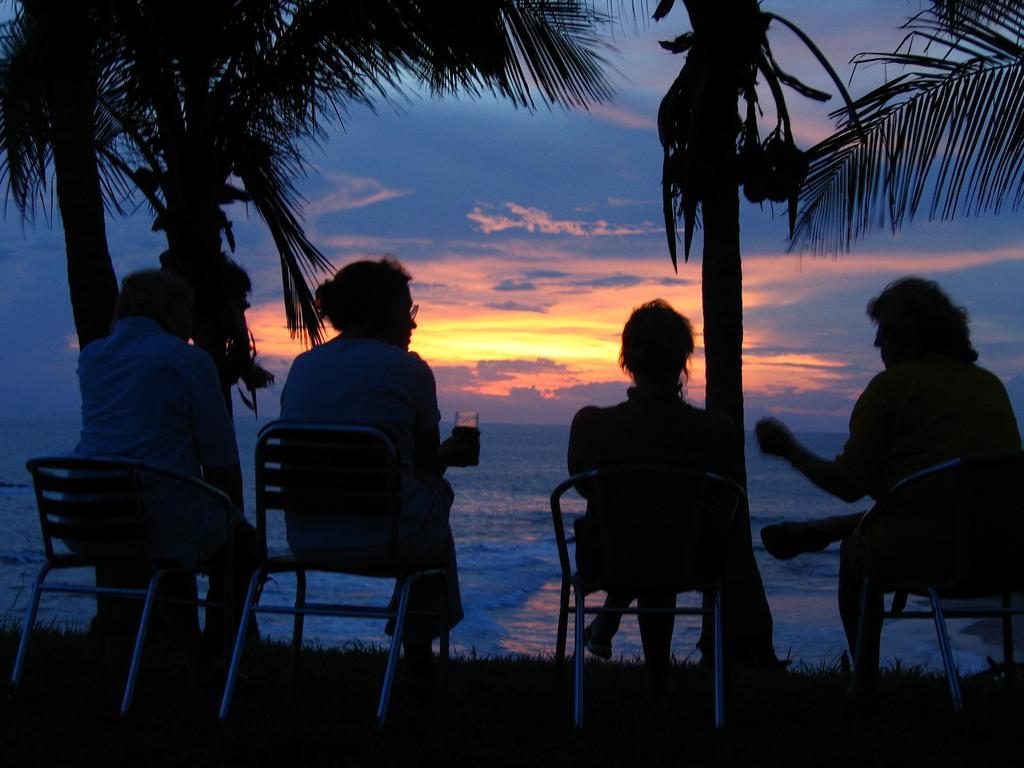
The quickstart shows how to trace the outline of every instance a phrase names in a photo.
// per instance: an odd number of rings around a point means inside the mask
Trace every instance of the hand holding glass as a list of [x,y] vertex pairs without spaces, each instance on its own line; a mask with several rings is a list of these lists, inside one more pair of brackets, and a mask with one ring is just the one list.
[[456,445],[461,461],[455,466],[477,466],[479,462],[480,432],[478,426],[480,417],[476,411],[461,410],[456,412],[454,427],[452,433],[452,440]]

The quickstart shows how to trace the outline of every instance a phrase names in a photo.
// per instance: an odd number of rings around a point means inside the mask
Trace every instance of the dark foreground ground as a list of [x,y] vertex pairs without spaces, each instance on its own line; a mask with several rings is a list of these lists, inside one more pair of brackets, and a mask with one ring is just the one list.
[[[13,696],[8,687],[0,705],[0,766],[123,765],[343,765],[581,765],[924,766],[1021,765],[1024,760],[1024,677],[1018,674],[1016,698],[1008,700],[1003,684],[986,675],[965,681],[966,713],[953,715],[944,680],[908,669],[885,675],[881,711],[871,723],[858,721],[846,693],[849,678],[840,670],[777,672],[734,671],[728,731],[716,735],[712,726],[710,673],[688,665],[673,669],[674,697],[666,707],[648,703],[643,672],[636,664],[588,664],[587,723],[581,734],[571,735],[568,705],[556,702],[551,661],[463,658],[450,664],[449,696],[430,708],[397,696],[386,734],[373,731],[373,715],[385,657],[377,650],[305,651],[295,695],[287,702],[288,650],[276,645],[252,644],[244,669],[249,681],[238,693],[227,725],[215,720],[217,691],[192,691],[183,683],[169,649],[157,637],[148,647],[132,713],[123,722],[116,715],[128,651],[117,649],[105,674],[97,645],[84,635],[46,632],[34,637],[22,686]],[[0,666],[8,676],[17,637],[8,629],[0,633]]]

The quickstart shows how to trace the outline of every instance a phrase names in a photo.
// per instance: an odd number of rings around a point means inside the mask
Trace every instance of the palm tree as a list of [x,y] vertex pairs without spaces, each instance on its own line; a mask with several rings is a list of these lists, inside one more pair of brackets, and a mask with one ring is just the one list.
[[[249,202],[267,225],[280,256],[288,328],[316,344],[322,334],[308,282],[331,265],[304,233],[295,181],[304,171],[302,149],[325,137],[325,126],[344,117],[351,104],[368,105],[401,94],[407,85],[418,83],[434,94],[489,92],[531,109],[538,102],[575,107],[610,96],[592,24],[600,18],[586,2],[527,0],[368,0],[344,3],[327,0],[192,0],[170,4],[157,0],[97,0],[77,5],[97,33],[77,43],[91,58],[93,120],[78,122],[87,139],[76,148],[82,164],[88,155],[103,172],[107,205],[119,206],[125,187],[139,191],[154,211],[156,228],[165,232],[168,246],[161,263],[184,276],[196,290],[195,339],[217,361],[226,394],[237,378],[257,385],[244,316],[249,279],[222,249],[235,247],[224,205],[237,200]],[[36,14],[60,15],[51,3],[25,3],[9,27],[0,103],[9,104],[8,94],[21,94],[42,120],[30,131],[20,130],[10,114],[0,118],[9,188],[22,211],[44,183],[55,110],[45,83],[25,60],[49,41],[27,35],[49,27],[25,23]],[[60,198],[66,230],[74,223],[71,198],[67,213]],[[26,163],[27,148],[36,151]]]
[[858,64],[879,63],[898,66],[902,73],[856,100],[861,126],[854,126],[841,114],[837,132],[809,150],[810,171],[800,197],[801,210],[790,246],[834,253],[850,249],[851,243],[871,231],[886,227],[896,232],[922,209],[931,220],[1000,212],[1005,205],[1016,210],[1024,200],[1024,8],[1013,0],[945,0],[911,18],[904,26],[908,33],[899,49],[892,53],[863,53],[854,59]]
[[[67,246],[69,280],[80,346],[108,333],[118,290],[105,236],[104,205],[119,211],[133,188],[148,202],[169,244],[161,263],[184,276],[197,292],[194,338],[217,362],[226,401],[231,406],[230,389],[239,378],[252,390],[267,378],[256,363],[244,315],[250,284],[246,273],[223,251],[222,241],[235,250],[224,204],[247,200],[265,222],[279,252],[288,328],[315,343],[322,333],[308,282],[329,263],[304,233],[294,181],[304,172],[302,148],[325,137],[325,126],[343,117],[349,104],[372,104],[402,93],[404,83],[421,83],[433,94],[489,92],[531,109],[537,101],[574,107],[610,96],[591,23],[599,18],[584,2],[528,0],[180,0],[174,4],[159,0],[23,0],[3,31],[0,67],[0,177],[23,215],[32,215],[37,199],[46,204],[45,185],[52,160]],[[122,576],[98,574],[98,581],[119,581]]]
[[[745,484],[742,354],[743,329],[742,278],[739,224],[739,185],[748,199],[759,203],[767,199],[788,205],[791,229],[796,216],[796,195],[807,169],[807,160],[795,146],[783,86],[822,102],[830,96],[807,86],[781,69],[766,38],[770,23],[777,22],[792,31],[816,56],[846,98],[845,90],[825,58],[804,33],[786,19],[761,10],[757,0],[733,0],[710,3],[699,0],[683,0],[693,30],[661,45],[671,52],[686,55],[685,63],[662,102],[657,119],[664,153],[662,185],[666,230],[673,267],[677,267],[676,222],[683,221],[684,260],[688,258],[699,211],[704,231],[702,270],[703,329],[706,366],[706,407],[728,413],[736,428],[738,480]],[[732,570],[727,606],[731,602],[729,635],[736,654],[757,662],[773,658],[771,616],[753,553],[748,520]],[[759,80],[766,83],[776,114],[776,125],[762,138],[758,129]],[[675,5],[675,0],[660,0],[653,19],[663,19]],[[738,103],[743,102],[742,116],[738,115]]]
[[47,169],[51,161],[56,171],[56,192],[63,219],[72,306],[80,348],[108,333],[117,296],[117,285],[107,246],[101,180],[93,147],[96,82],[90,41],[96,36],[87,4],[37,0],[10,22],[0,38],[0,141],[3,151],[0,174],[21,213],[31,215],[46,178]]

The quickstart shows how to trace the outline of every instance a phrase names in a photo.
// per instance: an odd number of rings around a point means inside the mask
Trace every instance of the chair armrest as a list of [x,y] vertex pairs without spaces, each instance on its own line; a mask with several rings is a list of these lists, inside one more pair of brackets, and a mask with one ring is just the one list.
[[576,474],[562,481],[552,492],[550,498],[551,512],[563,581],[567,582],[571,579],[573,570],[568,551],[568,543],[575,543],[575,537],[566,537],[564,519],[561,508],[561,496],[570,489],[576,487],[578,482],[596,477],[599,471],[595,469]]
[[884,514],[891,503],[908,488],[916,485],[922,481],[961,466],[962,461],[959,457],[940,462],[913,473],[896,482],[891,488],[887,490],[871,509],[865,513],[861,520],[862,529],[866,531],[876,520]]
[[139,462],[132,462],[128,464],[133,470],[141,473],[163,477],[193,488],[217,499],[219,503],[223,504],[230,523],[231,514],[236,508],[228,495],[222,490],[199,478],[179,472]]
[[[863,515],[860,522],[860,544],[864,557],[864,567],[868,573],[872,572],[871,555],[872,528],[882,517],[893,517],[898,510],[893,505],[908,489],[912,489],[924,481],[949,472],[959,470],[964,463],[960,457],[942,461],[910,474],[897,482],[877,500],[876,504]],[[897,589],[891,613],[900,614],[906,607],[906,590],[916,591],[917,587],[909,587],[913,580],[903,579],[903,586]],[[966,551],[964,547],[964,537],[962,533],[957,536],[957,573],[961,575],[966,572]],[[961,513],[958,513],[957,526],[962,525]],[[952,581],[956,581],[962,576],[958,575]]]

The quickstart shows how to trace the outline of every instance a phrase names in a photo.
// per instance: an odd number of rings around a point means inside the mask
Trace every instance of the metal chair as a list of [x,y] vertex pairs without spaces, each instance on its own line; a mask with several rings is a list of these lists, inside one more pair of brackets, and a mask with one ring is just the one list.
[[[874,670],[862,670],[866,620],[870,589],[895,593],[891,609],[883,612],[883,618],[894,619],[933,619],[954,709],[962,712],[963,701],[945,618],[1000,618],[1002,622],[1003,662],[1008,686],[1012,687],[1013,651],[1012,616],[1024,614],[1024,608],[1011,606],[1010,594],[1024,589],[1024,565],[1020,555],[1024,542],[1024,490],[1020,484],[1024,472],[1024,450],[1009,453],[950,459],[917,472],[896,483],[862,519],[861,526],[867,574],[862,585],[855,668],[857,685],[863,685],[867,675],[874,675]],[[886,579],[872,576],[872,528],[883,518],[897,513],[891,504],[909,489],[942,477],[951,482],[950,492],[957,494],[957,554],[951,575],[940,580],[921,578]],[[1001,606],[944,609],[942,600],[968,600],[1001,597]],[[909,610],[905,608],[908,594],[927,596],[931,610]]]
[[[120,711],[122,718],[130,707],[154,602],[161,581],[169,572],[180,571],[193,574],[210,570],[214,565],[201,563],[189,568],[178,562],[150,556],[146,539],[144,486],[156,482],[171,482],[188,486],[208,495],[225,507],[227,537],[224,564],[230,574],[233,567],[232,503],[226,494],[196,478],[138,462],[64,457],[42,457],[29,460],[26,465],[33,477],[45,551],[46,561],[36,577],[21,632],[19,644],[10,680],[12,688],[20,684],[29,640],[43,592],[86,594],[144,601]],[[52,570],[105,566],[142,566],[153,572],[145,588],[92,586],[79,583],[57,583],[45,581]],[[167,599],[208,608],[232,604],[231,579],[226,578],[224,601]],[[225,638],[230,637],[232,612],[224,609]]]
[[[556,680],[561,690],[569,613],[575,613],[574,726],[582,728],[584,717],[584,650],[585,615],[607,613],[669,613],[676,615],[713,615],[714,720],[716,729],[724,728],[724,668],[720,582],[698,571],[696,560],[711,553],[699,551],[704,540],[700,529],[713,518],[724,533],[731,525],[736,509],[746,493],[737,483],[714,473],[690,467],[663,465],[623,465],[596,469],[571,476],[558,485],[551,494],[551,510],[561,569],[560,607],[556,651]],[[561,507],[561,496],[574,487],[598,510],[604,558],[604,578],[598,583],[586,583],[574,570],[568,547],[576,540],[566,535]],[[711,597],[712,607],[690,606],[671,608],[631,607],[623,611],[585,605],[587,593],[616,586],[633,594],[652,588],[661,591],[699,591]]]
[[[445,572],[440,566],[416,570],[402,565],[398,534],[400,509],[398,457],[392,442],[383,431],[364,425],[337,425],[279,421],[267,425],[260,433],[256,449],[256,516],[262,559],[249,584],[219,714],[221,721],[227,718],[250,618],[255,612],[294,616],[291,675],[294,684],[305,615],[393,620],[393,630],[376,718],[377,729],[384,729],[413,582],[422,578],[440,578],[443,584]],[[388,525],[391,560],[378,567],[353,567],[341,562],[306,561],[290,553],[270,557],[267,544],[267,511],[315,516],[348,516]],[[317,571],[395,579],[398,601],[384,605],[313,603],[306,600],[306,571]],[[293,571],[296,575],[296,596],[294,606],[260,604],[262,591],[269,574]],[[446,619],[447,601],[444,594],[438,612],[441,627],[440,654],[442,665],[447,661],[449,640]]]

